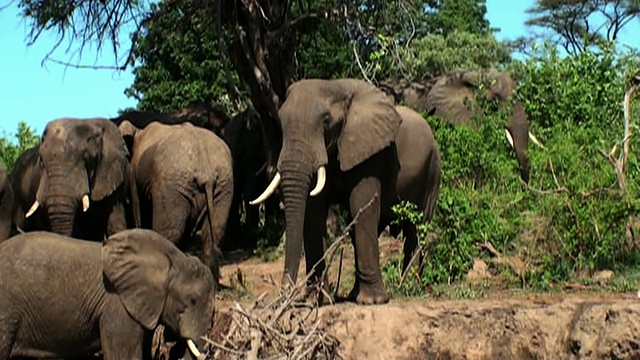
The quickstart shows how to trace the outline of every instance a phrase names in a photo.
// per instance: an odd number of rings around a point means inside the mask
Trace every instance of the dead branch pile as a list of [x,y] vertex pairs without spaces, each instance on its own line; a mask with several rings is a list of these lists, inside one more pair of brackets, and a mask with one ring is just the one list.
[[[278,289],[278,294],[274,300],[267,300],[264,292],[250,307],[245,309],[238,302],[229,312],[216,315],[213,334],[204,339],[210,344],[209,358],[216,359],[242,360],[273,359],[301,360],[310,359],[342,359],[338,351],[340,343],[335,337],[325,331],[318,315],[317,298],[332,298],[325,291],[322,283],[312,288],[307,286],[311,274],[307,274],[306,278],[295,285],[280,286],[271,278],[263,278]],[[376,194],[366,205],[361,208],[339,238],[326,250],[321,260],[325,260],[327,265],[321,278],[324,278],[335,256],[350,237],[350,231],[354,227],[363,211],[373,204],[378,195]]]
[[[210,346],[209,359],[248,360],[282,359],[293,360],[318,359],[342,359],[338,351],[340,343],[335,337],[325,331],[320,318],[316,301],[318,297],[331,298],[325,291],[322,283],[312,288],[307,286],[311,274],[307,274],[306,278],[295,285],[281,286],[271,278],[262,278],[278,289],[278,295],[272,300],[267,300],[267,293],[263,293],[250,307],[244,308],[238,303],[227,312],[216,314],[214,330],[206,340]],[[321,278],[326,274],[337,253],[350,237],[350,231],[354,227],[363,211],[373,204],[377,194],[366,205],[361,208],[339,238],[335,239],[331,246],[326,251],[321,260],[325,260],[327,265]]]
[[[338,353],[339,341],[334,337],[324,332],[318,314],[318,308],[306,302],[307,296],[304,281],[297,286],[281,287],[278,296],[273,300],[266,300],[266,294],[261,295],[249,308],[244,308],[238,303],[223,316],[230,318],[226,320],[226,331],[216,331],[212,337],[206,339],[211,346],[210,359],[301,359],[341,359]],[[270,279],[274,286],[278,285]],[[215,319],[217,323],[223,319]]]

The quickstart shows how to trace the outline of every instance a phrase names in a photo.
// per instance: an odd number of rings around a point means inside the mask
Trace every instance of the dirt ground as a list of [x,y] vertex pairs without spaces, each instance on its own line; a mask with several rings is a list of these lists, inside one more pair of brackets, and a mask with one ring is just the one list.
[[[322,330],[336,337],[340,341],[339,352],[343,359],[548,359],[640,359],[640,300],[636,294],[573,293],[569,294],[532,294],[514,297],[508,294],[492,294],[482,299],[470,300],[394,299],[389,304],[374,306],[361,306],[350,303],[335,304],[322,307],[319,311]],[[263,279],[271,277],[277,282],[282,274],[283,257],[268,263],[254,257],[222,267],[223,282],[234,289],[221,292],[218,297],[218,311],[222,315],[237,302],[245,307],[262,293],[272,294],[278,288]],[[381,248],[381,255],[398,250],[398,244],[388,240]],[[346,253],[342,276],[354,270]],[[300,274],[305,274],[302,266]]]

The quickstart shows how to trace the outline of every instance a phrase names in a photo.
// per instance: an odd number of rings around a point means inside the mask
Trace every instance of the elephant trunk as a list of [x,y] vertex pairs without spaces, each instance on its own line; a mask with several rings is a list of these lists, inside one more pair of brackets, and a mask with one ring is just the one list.
[[518,161],[520,172],[521,179],[526,183],[528,184],[530,179],[530,169],[529,160],[524,150],[516,148],[516,156]]
[[280,160],[280,167],[282,173],[281,188],[285,210],[286,231],[285,262],[285,271],[283,275],[283,282],[289,281],[296,283],[302,248],[304,222],[305,216],[306,203],[311,181],[312,167],[313,162],[309,161],[297,160],[290,160]]
[[66,236],[73,236],[73,231],[75,214],[76,210],[76,206],[72,198],[54,198],[55,204],[47,206],[47,212],[50,225],[52,232]]
[[[88,210],[90,204],[88,195],[89,191],[88,181],[86,176],[86,172],[82,171],[76,172],[75,171],[50,171],[43,180],[41,197],[46,209],[51,231],[60,235],[73,236],[74,222],[78,208],[81,205],[83,213]],[[84,184],[74,185],[75,181],[80,181]],[[51,170],[56,170],[59,168],[55,167]],[[74,179],[70,184],[69,179]]]

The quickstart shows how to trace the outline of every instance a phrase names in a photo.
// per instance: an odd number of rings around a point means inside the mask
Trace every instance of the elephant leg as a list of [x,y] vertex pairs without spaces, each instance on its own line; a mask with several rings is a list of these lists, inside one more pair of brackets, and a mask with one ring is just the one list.
[[[404,221],[402,224],[402,229],[405,240],[404,239],[403,253],[403,274],[407,271],[410,264],[417,264],[418,271],[422,270],[422,265],[423,259],[422,252],[418,248],[418,235],[416,225],[408,221]],[[413,259],[415,255],[416,259],[414,261]]]
[[257,248],[257,233],[259,221],[259,207],[257,206],[250,205],[248,199],[245,199],[244,203],[245,207],[245,215],[244,238],[244,248],[249,250],[253,250]]
[[267,245],[271,247],[278,246],[285,230],[284,221],[280,221],[284,216],[284,212],[280,208],[280,200],[279,196],[271,196],[264,204],[264,222],[269,234],[276,234],[272,236],[270,235],[268,241]]
[[99,321],[100,325],[100,336],[103,355],[103,360],[126,360],[143,359],[144,352],[143,347],[145,334],[145,330],[133,319],[129,315],[118,299],[110,299],[109,304],[106,308]]
[[176,192],[164,190],[155,191],[152,195],[152,229],[165,237],[173,243],[178,245],[184,236],[187,222],[190,212],[191,205],[187,199]]
[[350,296],[359,304],[380,304],[388,302],[390,298],[384,289],[379,262],[378,227],[380,219],[380,203],[381,188],[380,181],[374,177],[366,177],[357,183],[350,193],[350,211],[354,219],[360,211],[360,214],[355,225],[355,251],[356,273],[356,282]]
[[322,306],[325,300],[331,300],[324,297],[326,292],[319,289],[327,290],[327,277],[324,273],[326,268],[326,263],[323,257],[327,248],[326,243],[326,233],[327,229],[326,222],[329,204],[325,196],[310,197],[307,202],[306,206],[303,235],[306,271],[308,278],[307,286],[311,289],[318,286],[317,301],[319,306]]

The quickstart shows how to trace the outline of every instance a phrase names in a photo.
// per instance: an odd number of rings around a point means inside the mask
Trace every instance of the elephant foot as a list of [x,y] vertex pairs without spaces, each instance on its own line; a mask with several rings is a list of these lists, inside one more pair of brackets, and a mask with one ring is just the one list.
[[366,305],[384,304],[390,302],[390,297],[384,289],[382,285],[364,285],[357,282],[354,286],[349,295],[349,299],[356,302],[357,304]]

